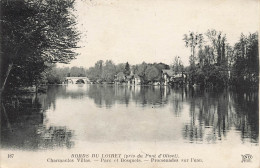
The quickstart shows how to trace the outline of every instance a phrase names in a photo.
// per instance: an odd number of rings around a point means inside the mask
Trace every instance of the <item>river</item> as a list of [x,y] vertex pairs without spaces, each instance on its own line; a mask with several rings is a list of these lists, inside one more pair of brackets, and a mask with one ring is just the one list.
[[126,144],[129,142],[168,142],[181,145],[190,144],[215,144],[215,145],[228,143],[237,144],[258,145],[259,141],[259,133],[258,94],[253,92],[236,92],[227,90],[215,91],[200,90],[199,88],[173,88],[165,86],[125,86],[103,85],[69,85],[65,86],[49,86],[47,92],[43,94],[29,94],[16,96],[4,101],[1,120],[1,146],[5,149],[30,150],[40,150],[63,149],[84,148],[85,143],[111,143],[122,142]]

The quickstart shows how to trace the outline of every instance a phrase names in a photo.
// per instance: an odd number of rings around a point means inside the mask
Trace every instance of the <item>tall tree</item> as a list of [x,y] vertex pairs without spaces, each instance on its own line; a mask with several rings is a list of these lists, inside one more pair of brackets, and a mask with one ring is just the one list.
[[196,59],[196,49],[197,47],[201,48],[203,43],[203,35],[201,34],[196,33],[192,32],[188,33],[190,34],[184,34],[184,39],[183,39],[185,43],[186,48],[187,47],[190,47],[191,51],[190,60],[190,65],[195,65]]
[[233,80],[235,85],[244,85],[249,86],[253,85],[257,86],[258,85],[259,77],[259,60],[258,39],[258,33],[252,33],[254,34],[250,34],[247,36],[243,34],[242,33],[239,42],[235,44],[234,51],[234,56],[233,75]]
[[77,43],[79,39],[79,34],[75,27],[76,22],[72,13],[74,1],[72,0],[44,0],[40,1],[36,0],[21,0],[17,1],[1,0],[1,16],[0,21],[1,29],[0,33],[1,39],[1,53],[2,57],[1,74],[1,94],[4,89],[6,84],[10,84],[10,86],[15,86],[15,83],[20,80],[23,85],[35,84],[39,80],[41,75],[47,67],[47,63],[66,63],[75,58],[76,54],[73,49],[77,47]]
[[130,66],[128,62],[125,64],[124,74],[126,75],[130,75],[131,71],[130,73]]
[[222,65],[226,63],[225,48],[226,50],[226,35],[221,32],[222,31],[218,32],[217,31],[213,29],[214,30],[208,30],[206,34],[206,35],[210,41],[213,48],[213,51],[215,54],[216,55],[215,58],[217,65]]
[[190,63],[190,68],[191,84],[195,83],[194,82],[194,77],[196,69],[196,64],[195,66],[196,60],[196,49],[197,47],[201,48],[203,43],[203,35],[201,34],[196,33],[192,32],[188,33],[190,34],[184,34],[184,39],[183,39],[185,43],[186,48],[187,47],[190,47],[191,51],[190,60],[189,59]]
[[100,60],[96,62],[95,65],[94,69],[95,71],[95,75],[97,79],[101,79],[103,70],[103,60]]

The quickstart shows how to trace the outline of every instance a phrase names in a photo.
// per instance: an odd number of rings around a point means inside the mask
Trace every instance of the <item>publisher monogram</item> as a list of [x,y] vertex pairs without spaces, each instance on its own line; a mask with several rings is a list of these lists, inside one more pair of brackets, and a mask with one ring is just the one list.
[[242,163],[247,162],[251,162],[251,159],[254,157],[250,154],[244,154],[246,155],[241,155],[242,157],[242,162],[241,160]]

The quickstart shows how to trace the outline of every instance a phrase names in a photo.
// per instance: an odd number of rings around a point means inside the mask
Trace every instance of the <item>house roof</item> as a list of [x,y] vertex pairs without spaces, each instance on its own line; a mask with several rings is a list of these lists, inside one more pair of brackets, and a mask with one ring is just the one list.
[[133,75],[129,75],[125,77],[128,79],[132,79],[133,77]]
[[135,73],[134,78],[140,78],[140,76],[136,74]]
[[162,72],[163,74],[167,74],[168,76],[173,77],[175,76],[175,72],[173,70],[169,69],[163,69]]

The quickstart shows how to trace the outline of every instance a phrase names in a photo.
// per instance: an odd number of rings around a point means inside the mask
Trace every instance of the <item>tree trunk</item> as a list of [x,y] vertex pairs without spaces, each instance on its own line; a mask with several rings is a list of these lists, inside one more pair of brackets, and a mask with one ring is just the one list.
[[6,118],[7,122],[7,126],[10,130],[11,132],[12,130],[12,128],[8,118],[8,116],[5,109],[4,103],[1,103],[2,105],[4,115]]
[[1,89],[1,95],[3,93],[7,79],[8,79],[10,72],[11,71],[13,66],[13,62],[11,62],[8,67],[8,70],[7,70],[5,78]]

